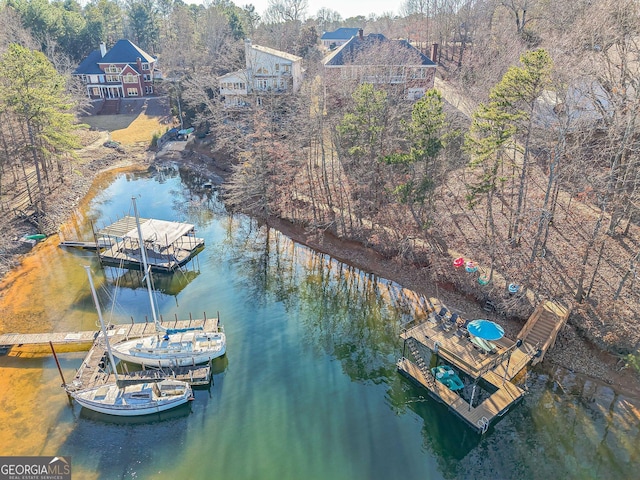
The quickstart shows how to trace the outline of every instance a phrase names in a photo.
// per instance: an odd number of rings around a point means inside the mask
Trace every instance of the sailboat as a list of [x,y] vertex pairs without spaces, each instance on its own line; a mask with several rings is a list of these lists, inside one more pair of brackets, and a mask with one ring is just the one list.
[[157,331],[155,335],[125,341],[114,345],[113,350],[115,356],[124,361],[147,366],[170,367],[189,366],[207,362],[226,354],[226,337],[223,331],[206,331],[201,327],[181,329],[167,329],[158,321],[151,283],[151,277],[148,265],[146,250],[135,199],[135,196],[132,200],[138,233],[138,238],[148,294],[154,323]]
[[94,302],[98,313],[102,334],[105,340],[109,360],[112,366],[116,380],[115,382],[99,385],[88,389],[77,391],[67,391],[82,407],[104,414],[120,416],[137,416],[157,413],[177,407],[193,399],[192,390],[188,383],[171,379],[165,379],[159,382],[136,382],[129,385],[121,385],[127,383],[118,376],[107,333],[89,267],[86,268]]

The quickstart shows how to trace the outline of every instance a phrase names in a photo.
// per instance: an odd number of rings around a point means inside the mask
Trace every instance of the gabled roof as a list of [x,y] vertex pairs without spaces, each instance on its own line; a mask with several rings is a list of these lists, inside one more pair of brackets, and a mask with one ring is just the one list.
[[73,73],[81,75],[84,74],[100,74],[105,73],[98,67],[97,63],[101,58],[101,53],[99,49],[93,51],[81,62]]
[[419,61],[413,65],[432,66],[436,67],[435,63],[405,40],[390,40],[381,34],[369,34],[361,38],[358,36],[353,36],[350,40],[323,59],[324,66],[344,66],[349,60],[353,58],[359,53],[375,48],[379,48],[381,43],[390,44],[394,44],[401,49],[405,49],[409,52],[419,55]]
[[267,47],[256,45],[251,45],[251,48],[261,52],[265,53],[294,62],[301,61],[303,57],[298,57],[298,56],[277,50]]
[[154,62],[156,59],[144,51],[127,39],[120,39],[105,55],[105,56],[98,60],[98,63],[110,63],[108,64],[123,63],[135,64],[138,57],[144,62]]
[[360,28],[347,28],[343,27],[336,30],[332,32],[326,32],[322,34],[321,40],[347,40],[354,36],[358,35]]

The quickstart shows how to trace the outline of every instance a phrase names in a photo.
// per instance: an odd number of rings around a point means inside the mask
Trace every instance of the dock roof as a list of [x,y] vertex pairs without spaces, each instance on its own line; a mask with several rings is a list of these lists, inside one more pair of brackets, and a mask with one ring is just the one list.
[[[149,242],[157,244],[163,247],[167,247],[171,245],[194,229],[194,225],[185,223],[175,222],[153,219],[139,219],[143,238],[145,242]],[[125,216],[123,218],[99,231],[97,235],[106,236],[111,236],[119,238],[126,238],[138,241],[138,234],[135,217]]]

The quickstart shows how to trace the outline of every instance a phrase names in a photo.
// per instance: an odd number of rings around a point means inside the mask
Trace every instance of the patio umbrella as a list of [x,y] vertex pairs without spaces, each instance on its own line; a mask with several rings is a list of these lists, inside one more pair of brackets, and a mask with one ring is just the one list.
[[484,319],[472,320],[468,325],[467,329],[471,335],[472,335],[485,340],[492,341],[498,340],[504,336],[504,329],[497,323]]

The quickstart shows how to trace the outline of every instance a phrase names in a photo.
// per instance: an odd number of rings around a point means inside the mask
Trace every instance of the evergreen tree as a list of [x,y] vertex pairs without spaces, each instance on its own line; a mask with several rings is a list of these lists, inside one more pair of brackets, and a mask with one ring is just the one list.
[[[0,103],[12,113],[20,124],[15,127],[27,132],[26,141],[22,148],[22,155],[32,159],[38,183],[38,197],[35,201],[36,212],[45,213],[44,194],[45,180],[52,181],[52,160],[61,158],[71,153],[73,149],[79,147],[79,142],[72,132],[76,127],[74,123],[74,116],[71,112],[73,104],[65,89],[65,80],[41,52],[29,49],[16,44],[11,44],[8,49],[0,58]],[[62,173],[61,163],[58,163],[58,173]]]

